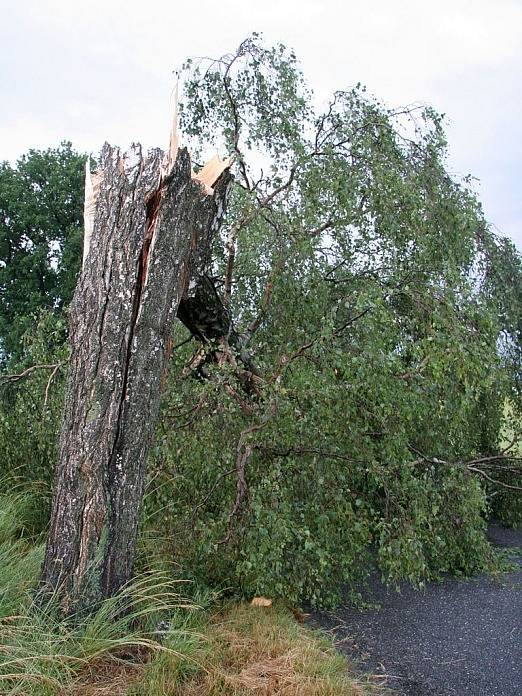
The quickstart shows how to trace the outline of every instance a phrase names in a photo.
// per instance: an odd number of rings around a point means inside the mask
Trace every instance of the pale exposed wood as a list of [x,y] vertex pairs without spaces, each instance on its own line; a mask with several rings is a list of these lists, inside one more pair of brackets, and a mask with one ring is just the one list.
[[174,103],[173,118],[172,122],[169,152],[170,161],[172,166],[176,159],[179,146],[178,123],[178,102],[179,96],[178,92],[179,86],[178,80],[176,80],[174,99]]
[[163,176],[168,175],[171,171],[177,158],[177,154],[179,149],[180,141],[178,123],[178,111],[179,89],[179,82],[177,78],[174,89],[173,102],[173,110],[170,135],[169,144],[162,167],[162,172]]
[[93,230],[94,220],[95,205],[89,158],[88,157],[86,162],[85,181],[84,214],[84,238],[83,261],[83,266],[88,254]]
[[84,265],[90,249],[90,245],[94,227],[94,221],[96,206],[96,200],[99,192],[101,181],[103,177],[103,172],[101,171],[93,174],[90,169],[90,158],[88,157],[86,162],[85,183],[84,212],[84,236],[83,265]]
[[[213,195],[214,192],[213,187],[223,172],[233,164],[234,156],[222,160],[217,154],[206,162],[200,171],[196,173],[192,170],[192,179],[199,182],[207,195]],[[179,101],[179,82],[177,79],[174,90],[173,105],[173,112],[170,135],[169,146],[162,169],[163,176],[167,176],[171,171],[175,163],[180,143],[180,136],[178,123],[179,111],[178,107]]]
[[232,165],[234,157],[229,157],[223,160],[216,154],[216,155],[209,160],[198,173],[192,173],[193,178],[202,184],[207,194],[212,195],[213,191],[213,186],[224,171]]

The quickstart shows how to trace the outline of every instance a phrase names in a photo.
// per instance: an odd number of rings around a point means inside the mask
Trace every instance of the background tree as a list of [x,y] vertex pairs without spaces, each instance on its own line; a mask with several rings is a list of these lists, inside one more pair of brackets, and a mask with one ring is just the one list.
[[59,148],[44,151],[30,150],[28,154],[21,157],[14,167],[6,162],[0,163],[0,342],[4,361],[9,357],[19,358],[22,352],[21,337],[33,325],[40,309],[46,308],[59,313],[71,300],[81,260],[83,199],[83,176],[85,156],[74,152],[70,143],[62,143]]

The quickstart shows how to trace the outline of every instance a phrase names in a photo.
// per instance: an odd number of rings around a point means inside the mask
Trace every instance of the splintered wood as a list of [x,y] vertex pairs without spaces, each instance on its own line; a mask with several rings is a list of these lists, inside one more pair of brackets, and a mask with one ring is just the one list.
[[85,185],[84,214],[84,238],[83,261],[83,266],[89,252],[91,239],[93,231],[96,206],[96,200],[98,195],[103,174],[102,170],[94,174],[91,173],[90,166],[90,157],[88,157],[86,162]]
[[[84,266],[89,251],[93,231],[96,202],[103,176],[103,170],[92,173],[90,169],[90,157],[86,163],[84,213],[84,239],[83,262]],[[191,173],[192,179],[200,183],[205,194],[210,196],[214,194],[214,185],[226,169],[230,168],[234,160],[233,156],[223,159],[216,154],[196,173],[192,168]],[[178,125],[178,83],[176,83],[174,94],[173,116],[170,134],[169,146],[164,156],[161,168],[161,175],[158,187],[160,191],[162,180],[172,172],[179,152],[180,140]]]
[[[206,194],[211,196],[214,192],[213,187],[216,182],[224,171],[232,165],[233,161],[233,156],[223,160],[216,154],[197,173],[192,170],[192,179],[200,182]],[[168,175],[175,163],[180,143],[180,139],[178,125],[178,105],[179,95],[178,91],[179,85],[177,80],[174,91],[173,117],[172,122],[168,152],[166,153],[165,164],[165,170]]]
[[233,156],[221,161],[220,156],[216,155],[208,161],[198,173],[192,173],[192,178],[200,182],[204,188],[205,192],[209,195],[213,195],[213,186],[225,169],[229,168],[233,161]]

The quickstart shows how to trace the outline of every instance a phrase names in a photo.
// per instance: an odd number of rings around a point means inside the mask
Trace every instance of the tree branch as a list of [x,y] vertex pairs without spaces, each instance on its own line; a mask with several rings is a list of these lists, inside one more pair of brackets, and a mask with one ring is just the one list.
[[508,484],[492,477],[481,468],[500,468],[494,464],[499,461],[522,461],[522,457],[507,457],[504,455],[496,455],[474,459],[466,461],[458,461],[452,462],[433,457],[428,457],[410,444],[409,449],[421,458],[411,463],[416,464],[423,462],[438,465],[462,468],[470,472],[476,473],[492,483],[501,487],[512,490],[522,491],[522,487],[514,485]]
[[26,378],[36,370],[47,369],[53,370],[52,377],[53,377],[58,368],[63,364],[61,361],[60,363],[48,364],[40,364],[34,365],[26,369],[22,372],[18,374],[7,375],[3,375],[0,379],[0,383],[15,383],[22,380]]
[[47,405],[50,387],[53,380],[55,376],[64,363],[60,362],[61,363],[57,363],[54,369],[51,373],[47,382],[45,390],[44,401],[42,410],[45,411]]
[[259,431],[266,427],[277,410],[277,401],[274,399],[271,404],[268,411],[263,417],[260,423],[250,426],[241,432],[236,449],[236,494],[234,503],[228,515],[227,522],[227,535],[217,544],[225,544],[229,542],[232,536],[232,523],[234,518],[239,512],[243,504],[244,499],[248,496],[248,487],[245,474],[246,466],[251,457],[256,445],[251,444],[247,444],[247,438],[254,433]]

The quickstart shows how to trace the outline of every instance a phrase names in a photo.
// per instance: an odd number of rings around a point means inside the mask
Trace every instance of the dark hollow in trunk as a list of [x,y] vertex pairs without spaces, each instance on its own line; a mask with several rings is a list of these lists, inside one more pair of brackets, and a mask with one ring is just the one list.
[[140,505],[144,487],[147,458],[157,418],[170,329],[181,299],[209,263],[210,245],[220,226],[231,178],[227,168],[211,193],[191,176],[190,157],[185,149],[180,150],[170,174],[162,173],[162,151],[155,150],[144,156],[138,144],[125,154],[105,144],[101,160],[102,177],[96,203],[92,240],[70,309],[70,334],[71,354],[50,527],[41,578],[42,590],[58,594],[64,613],[96,605],[101,599],[112,595],[132,577]]

